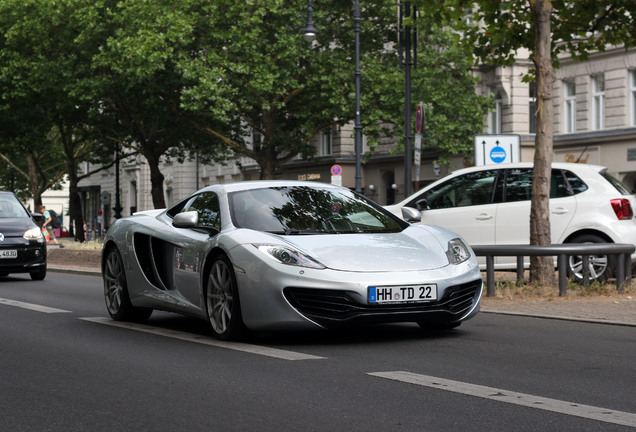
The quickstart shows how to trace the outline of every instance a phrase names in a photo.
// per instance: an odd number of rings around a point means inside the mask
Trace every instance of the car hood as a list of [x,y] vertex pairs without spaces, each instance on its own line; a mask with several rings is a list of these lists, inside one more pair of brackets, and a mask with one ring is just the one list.
[[446,245],[442,245],[435,235],[423,229],[409,229],[401,233],[381,234],[346,234],[303,236],[287,236],[283,239],[291,246],[307,254],[327,267],[335,270],[359,272],[366,271],[384,272],[429,270],[443,267],[449,264],[445,251]]
[[6,237],[22,237],[27,230],[37,227],[30,219],[26,218],[4,218],[0,220],[0,232]]

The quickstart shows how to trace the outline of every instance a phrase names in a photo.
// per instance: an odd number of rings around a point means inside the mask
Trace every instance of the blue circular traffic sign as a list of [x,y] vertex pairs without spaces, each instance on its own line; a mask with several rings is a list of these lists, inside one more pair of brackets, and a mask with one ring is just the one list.
[[505,149],[499,146],[496,146],[491,150],[490,155],[491,160],[496,163],[500,163],[504,162],[507,156]]

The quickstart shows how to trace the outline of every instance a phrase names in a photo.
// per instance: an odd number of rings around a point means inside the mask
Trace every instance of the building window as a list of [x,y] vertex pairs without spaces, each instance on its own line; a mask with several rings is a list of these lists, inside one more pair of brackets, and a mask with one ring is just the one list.
[[536,99],[536,87],[535,82],[530,82],[529,85],[529,133],[536,133],[537,130],[536,121],[537,104]]
[[604,75],[598,75],[593,77],[593,130],[603,130],[605,127],[605,88]]
[[631,126],[636,126],[636,70],[632,70],[630,76],[631,74],[631,84],[630,88],[631,102]]
[[331,127],[321,133],[320,144],[320,156],[327,156],[332,154],[332,140]]
[[488,115],[488,134],[501,134],[502,105],[502,98],[499,92],[491,88],[491,95],[494,96],[494,105],[492,109]]
[[564,133],[572,133],[576,132],[576,86],[574,81],[565,81],[564,84],[565,91],[564,98],[565,102],[564,111]]

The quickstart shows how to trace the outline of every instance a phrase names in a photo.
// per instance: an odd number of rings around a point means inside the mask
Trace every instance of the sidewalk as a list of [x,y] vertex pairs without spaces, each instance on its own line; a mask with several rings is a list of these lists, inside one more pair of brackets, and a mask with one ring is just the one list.
[[[600,295],[555,297],[502,298],[494,297],[487,297],[483,294],[481,312],[486,313],[493,313],[575,321],[599,323],[632,326],[636,327],[636,296],[629,294],[605,296]],[[61,248],[50,244],[47,251],[48,271],[74,273],[101,276],[100,265],[101,250],[89,250],[73,249],[71,244],[67,244],[65,248]],[[636,280],[631,283],[636,285]]]

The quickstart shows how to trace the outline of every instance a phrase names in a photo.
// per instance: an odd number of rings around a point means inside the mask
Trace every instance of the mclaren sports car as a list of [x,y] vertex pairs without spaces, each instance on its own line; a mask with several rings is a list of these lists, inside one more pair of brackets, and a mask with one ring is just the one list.
[[215,185],[202,189],[168,209],[142,211],[113,223],[103,240],[102,269],[107,310],[114,320],[145,320],[156,310],[182,313],[209,321],[213,336],[225,340],[239,338],[249,331],[325,329],[348,325],[400,322],[413,322],[426,329],[451,329],[478,313],[482,294],[482,280],[476,258],[470,247],[460,236],[443,228],[409,223],[420,220],[418,210],[404,208],[404,219],[398,218],[372,201],[343,187],[315,182],[289,181],[257,181]]

